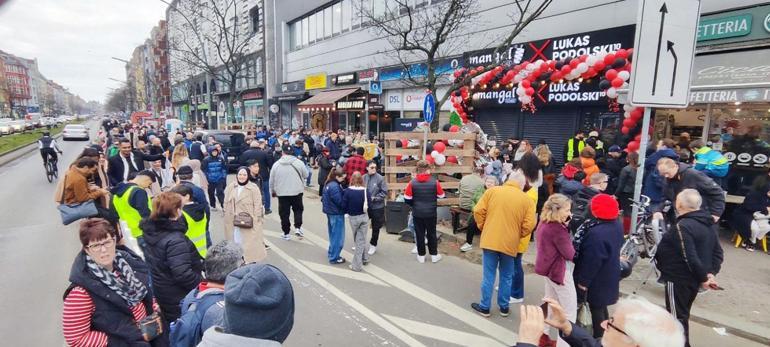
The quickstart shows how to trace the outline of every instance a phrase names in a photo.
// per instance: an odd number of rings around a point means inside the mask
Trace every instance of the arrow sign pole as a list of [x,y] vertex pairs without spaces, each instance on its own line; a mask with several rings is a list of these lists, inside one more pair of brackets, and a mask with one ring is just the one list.
[[658,42],[657,47],[655,65],[653,81],[652,88],[652,95],[655,95],[656,90],[657,78],[659,66],[660,54],[662,42],[662,37],[665,20],[665,17],[668,12],[666,4],[664,2],[659,11],[661,14]]
[[670,96],[673,96],[674,92],[678,62],[678,58],[674,49],[674,43],[670,41],[667,41],[667,51],[670,52],[673,57],[674,61],[674,63],[672,75],[672,79],[670,92]]

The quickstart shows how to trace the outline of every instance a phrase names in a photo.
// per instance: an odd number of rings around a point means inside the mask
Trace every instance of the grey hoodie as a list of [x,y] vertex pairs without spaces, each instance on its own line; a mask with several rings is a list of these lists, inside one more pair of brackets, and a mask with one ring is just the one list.
[[270,178],[269,183],[271,192],[273,192],[278,196],[296,196],[304,192],[305,183],[308,173],[305,165],[302,161],[291,155],[283,155],[273,166],[270,172]]
[[196,346],[201,347],[279,347],[283,345],[276,341],[241,336],[225,333],[221,327],[214,326],[205,331],[201,342]]
[[388,189],[383,177],[380,174],[376,173],[372,175],[366,174],[363,176],[367,192],[368,205],[369,209],[381,209],[385,207],[385,201],[387,197]]

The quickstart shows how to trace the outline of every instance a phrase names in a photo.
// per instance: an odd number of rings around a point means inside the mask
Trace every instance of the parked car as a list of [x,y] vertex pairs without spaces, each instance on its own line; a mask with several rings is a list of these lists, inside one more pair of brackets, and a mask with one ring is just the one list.
[[13,130],[14,133],[20,133],[24,131],[25,129],[25,122],[22,120],[15,120],[11,122],[11,126]]
[[10,121],[0,121],[0,135],[9,135],[13,133],[13,129],[12,129]]
[[88,130],[84,125],[80,124],[69,124],[64,127],[62,134],[62,139],[65,141],[72,139],[85,140],[89,140],[90,138]]
[[236,170],[240,165],[240,156],[246,148],[245,137],[244,133],[235,131],[217,130],[202,130],[196,132],[196,137],[198,134],[202,135],[204,143],[208,143],[208,137],[213,135],[217,142],[221,143],[223,150],[227,152],[228,170]]
[[25,120],[24,123],[25,130],[34,130],[36,126],[35,127],[35,122],[31,120]]

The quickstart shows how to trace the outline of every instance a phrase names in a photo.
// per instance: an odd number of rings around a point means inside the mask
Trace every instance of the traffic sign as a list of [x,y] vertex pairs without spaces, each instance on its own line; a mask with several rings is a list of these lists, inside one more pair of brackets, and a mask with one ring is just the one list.
[[382,94],[382,85],[380,81],[370,81],[369,84],[369,94],[373,94],[378,95]]
[[423,108],[424,118],[426,122],[431,123],[435,116],[435,99],[432,93],[429,93],[425,96]]
[[641,0],[637,17],[630,96],[631,103],[636,106],[685,108],[688,104],[691,72],[694,55],[701,0]]

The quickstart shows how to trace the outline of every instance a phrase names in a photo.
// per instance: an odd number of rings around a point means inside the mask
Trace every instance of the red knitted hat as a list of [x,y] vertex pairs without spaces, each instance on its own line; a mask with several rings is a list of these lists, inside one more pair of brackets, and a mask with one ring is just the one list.
[[598,194],[592,198],[591,203],[591,211],[594,216],[599,219],[604,220],[612,220],[618,217],[619,213],[619,205],[617,201],[613,196],[606,194]]

